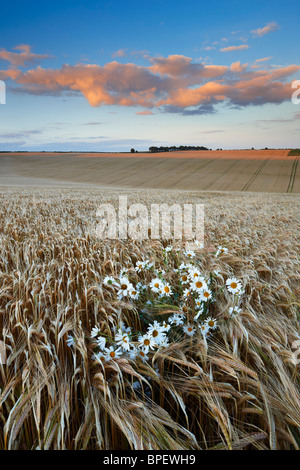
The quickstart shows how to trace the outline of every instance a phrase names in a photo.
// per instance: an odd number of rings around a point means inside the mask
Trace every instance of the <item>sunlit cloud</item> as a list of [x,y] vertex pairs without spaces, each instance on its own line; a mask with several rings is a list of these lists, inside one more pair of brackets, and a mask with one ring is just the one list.
[[242,45],[234,46],[230,46],[223,48],[220,49],[221,52],[229,52],[241,50],[247,49],[250,47],[246,44]]
[[247,62],[246,64],[241,64],[240,61],[239,61],[232,63],[231,68],[230,66],[231,71],[239,73],[239,72],[243,72],[247,67],[248,66]]
[[43,59],[51,57],[47,54],[36,54],[31,52],[31,47],[28,45],[20,45],[13,48],[16,50],[20,50],[20,53],[16,52],[10,52],[5,49],[0,49],[0,60],[8,61],[12,66],[23,66],[26,64],[31,64],[42,60]]
[[119,50],[113,53],[112,56],[113,57],[124,57],[126,54],[126,49],[119,49]]
[[259,28],[255,30],[252,30],[251,33],[252,33],[254,37],[260,37],[264,36],[264,35],[277,30],[281,28],[280,27],[276,22],[271,22],[262,28]]
[[[148,57],[149,64],[143,66],[132,63],[122,64],[116,61],[109,62],[102,66],[94,64],[63,65],[62,67],[55,69],[38,66],[29,70],[11,69],[0,71],[0,80],[10,79],[14,85],[9,88],[16,93],[26,93],[36,95],[72,96],[82,94],[93,108],[104,105],[144,108],[137,112],[138,115],[151,115],[155,109],[164,113],[177,113],[187,116],[215,113],[218,103],[241,108],[252,105],[278,104],[291,99],[291,84],[287,79],[300,70],[300,66],[294,64],[284,67],[268,68],[268,70],[254,70],[239,61],[233,62],[230,67],[222,65],[200,63],[184,55],[171,55],[167,57]],[[266,57],[255,61],[260,64],[270,59]],[[96,125],[96,122],[88,125]],[[249,46],[239,46],[244,48]]]

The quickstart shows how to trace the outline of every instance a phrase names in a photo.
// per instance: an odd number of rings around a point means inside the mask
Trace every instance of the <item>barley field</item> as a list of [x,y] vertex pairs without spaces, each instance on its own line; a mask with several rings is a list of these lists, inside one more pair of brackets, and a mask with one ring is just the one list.
[[76,183],[84,185],[104,186],[114,188],[131,188],[216,191],[237,191],[279,193],[300,193],[300,175],[299,156],[288,156],[289,150],[237,150],[227,151],[191,151],[181,152],[120,154],[122,153],[84,154],[77,153],[72,154],[48,153],[0,154],[0,184],[28,184],[34,184],[51,185],[63,182],[67,184]]
[[[36,178],[41,170],[36,159],[30,169],[20,166],[20,186],[3,185],[0,190],[0,337],[6,353],[6,361],[0,365],[0,449],[177,450],[300,449],[300,398],[298,353],[295,349],[300,337],[300,274],[299,270],[300,226],[299,195],[292,194],[298,179],[289,184],[293,161],[279,161],[281,177],[269,162],[247,162],[222,160],[208,163],[204,159],[196,165],[207,165],[207,173],[200,186],[215,190],[211,192],[172,191],[159,189],[108,190],[95,187],[25,187],[23,178]],[[178,244],[171,240],[101,240],[94,233],[97,208],[101,202],[117,205],[118,196],[129,193],[129,203],[203,203],[205,208],[205,240],[192,251],[182,242]],[[167,186],[182,185],[186,190],[198,184],[191,158],[185,171],[179,158]],[[92,162],[105,168],[106,184],[119,184],[111,163],[104,159],[78,159],[91,169]],[[158,188],[165,180],[166,164],[169,160],[158,159],[153,183]],[[123,183],[128,185],[134,170],[124,158]],[[140,178],[149,160],[135,161],[135,175]],[[257,192],[263,183],[267,190],[283,191],[289,194],[270,194]],[[226,169],[232,191],[218,191],[225,186]],[[57,177],[48,159],[48,178]],[[7,170],[10,162],[6,161],[6,178],[15,176]],[[242,186],[246,192],[233,192]],[[84,172],[77,177],[84,183]],[[240,177],[240,183],[234,176],[235,170]]]

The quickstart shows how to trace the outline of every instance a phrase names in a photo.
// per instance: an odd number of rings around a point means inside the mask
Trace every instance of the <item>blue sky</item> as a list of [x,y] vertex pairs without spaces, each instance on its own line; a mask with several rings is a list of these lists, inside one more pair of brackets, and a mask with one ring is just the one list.
[[184,1],[155,0],[145,1],[113,1],[15,2],[1,5],[2,24],[0,42],[0,79],[6,83],[6,105],[0,105],[0,150],[73,150],[126,151],[133,147],[141,151],[152,145],[204,145],[210,148],[230,148],[299,147],[300,106],[291,103],[291,82],[300,78],[299,42],[300,10],[299,1]]

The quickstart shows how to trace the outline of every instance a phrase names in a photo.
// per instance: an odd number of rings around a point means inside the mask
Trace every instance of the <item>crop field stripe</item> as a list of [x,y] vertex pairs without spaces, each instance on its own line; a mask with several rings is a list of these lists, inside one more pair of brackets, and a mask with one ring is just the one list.
[[[124,183],[124,179],[126,185],[126,178],[129,179],[127,178],[131,179],[134,176],[145,173],[145,168],[139,168],[132,171],[130,169],[131,167],[128,168],[125,168],[124,171],[127,170],[127,174],[124,173],[116,178],[110,179],[109,184],[114,184],[119,182],[120,184]],[[155,168],[156,168],[156,170],[159,165],[160,167],[165,165],[165,160],[156,162],[156,167],[153,168]],[[116,172],[115,166],[114,169],[113,173],[115,176]],[[145,161],[143,162],[142,160],[141,165],[142,166]],[[130,174],[128,174],[128,171],[130,171]],[[153,163],[152,162],[152,167],[153,167]]]
[[254,174],[242,189],[242,191],[246,191],[258,175],[262,169],[266,164],[268,160],[264,160],[262,164],[260,166],[256,171]]
[[216,182],[222,178],[230,171],[232,167],[236,165],[241,160],[237,160],[231,164],[223,173],[221,176],[219,176],[214,180],[210,182],[205,186],[201,189],[203,190],[205,190],[207,189],[211,186]]
[[295,180],[299,158],[300,157],[297,157],[294,162],[292,168],[289,182],[287,190],[287,193],[291,193],[293,192],[293,188]]
[[[211,161],[206,161],[197,168],[195,170],[193,173],[193,175],[197,174],[198,172],[207,166],[213,163],[213,160],[209,160]],[[190,178],[190,175],[185,175],[181,177],[180,178],[180,179],[176,181],[176,182],[169,186],[170,189],[175,187],[175,185],[180,184],[184,179],[189,178]]]

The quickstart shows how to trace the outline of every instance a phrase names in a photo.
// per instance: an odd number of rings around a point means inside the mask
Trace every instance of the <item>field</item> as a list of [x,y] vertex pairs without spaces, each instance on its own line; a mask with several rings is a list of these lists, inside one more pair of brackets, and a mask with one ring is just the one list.
[[[43,157],[1,155],[2,185],[0,193],[0,340],[5,343],[7,362],[0,366],[0,449],[148,449],[152,450],[189,449],[300,449],[300,398],[298,353],[295,344],[299,339],[300,275],[299,271],[300,207],[298,194],[262,194],[248,191],[300,192],[294,160],[258,160],[224,159],[208,161],[156,159],[154,169],[149,159],[120,158],[113,161],[106,158],[68,158],[58,164],[60,156]],[[121,241],[100,240],[93,233],[96,210],[101,202],[117,203],[117,196],[129,193],[129,203],[203,203],[205,207],[205,244],[195,249],[195,256],[171,240]],[[139,181],[138,186],[210,189],[215,192],[152,190],[111,190],[91,186],[100,182],[110,185],[128,185]],[[59,179],[89,183],[90,187],[58,186]],[[207,286],[200,289],[197,284],[203,278]]]
[[282,193],[300,193],[300,175],[299,156],[288,156],[289,150],[240,150],[223,151],[202,151],[155,153],[115,154],[42,154],[27,153],[21,154],[0,154],[0,184],[10,184],[51,185],[63,182],[67,184],[78,183],[82,185],[89,185],[116,188],[138,188],[207,191],[236,191]]

